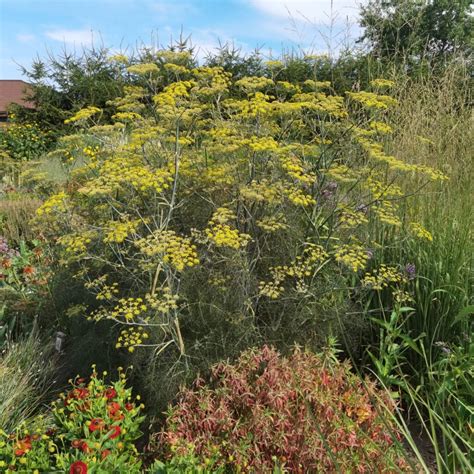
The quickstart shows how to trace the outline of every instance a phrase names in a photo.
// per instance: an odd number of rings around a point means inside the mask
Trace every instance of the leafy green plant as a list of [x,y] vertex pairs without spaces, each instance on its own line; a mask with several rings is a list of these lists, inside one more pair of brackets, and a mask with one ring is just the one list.
[[28,333],[33,326],[35,319],[42,306],[48,303],[49,296],[48,285],[51,275],[48,258],[45,254],[46,246],[38,240],[34,240],[28,244],[22,240],[18,248],[11,247],[4,237],[0,237],[0,294],[3,298],[2,313],[3,329],[6,336],[14,335],[14,330],[19,334]]
[[133,442],[141,436],[139,427],[144,418],[140,413],[143,407],[136,402],[140,397],[132,398],[131,389],[126,387],[126,375],[121,371],[119,380],[109,385],[94,371],[89,381],[81,378],[74,379],[70,390],[60,396],[60,400],[54,403],[51,411],[46,418],[40,417],[27,424],[18,426],[11,432],[0,431],[0,466],[10,472],[25,470],[29,472],[46,472],[97,473],[122,472],[140,472],[141,463]]
[[403,385],[405,383],[404,379],[400,377],[400,373],[403,373],[403,366],[406,362],[406,352],[411,349],[420,352],[416,343],[418,339],[424,338],[424,334],[419,334],[414,340],[407,334],[404,327],[406,324],[406,318],[413,317],[413,308],[399,306],[393,309],[389,317],[385,319],[372,318],[372,321],[380,328],[380,332],[378,336],[378,346],[377,351],[368,350],[369,355],[374,367],[375,373],[379,379],[386,387]]
[[14,123],[8,126],[0,128],[0,155],[2,158],[0,165],[0,169],[5,173],[5,180],[10,179],[10,184],[17,185],[22,183],[21,175],[26,163],[40,158],[42,154],[46,152],[52,141],[52,132],[41,129],[37,123]]
[[[472,330],[459,338],[457,344],[449,344],[439,341],[435,344],[440,351],[434,359],[425,334],[420,334],[414,340],[408,332],[403,313],[407,313],[409,318],[414,316],[413,308],[398,308],[393,311],[387,320],[373,319],[380,328],[378,351],[368,351],[377,377],[387,390],[397,387],[396,395],[401,397],[401,403],[407,407],[412,425],[418,426],[432,447],[438,472],[454,472],[458,469],[468,472],[473,466],[470,457],[474,411],[473,385],[474,349],[472,338]],[[419,451],[405,422],[407,417],[398,411],[394,419],[413,449],[421,465],[429,472],[423,454]],[[407,357],[408,352],[414,352],[420,357],[415,367],[411,366]],[[474,309],[471,305],[463,310],[457,319],[467,319]],[[419,360],[424,362],[424,370],[421,372]]]

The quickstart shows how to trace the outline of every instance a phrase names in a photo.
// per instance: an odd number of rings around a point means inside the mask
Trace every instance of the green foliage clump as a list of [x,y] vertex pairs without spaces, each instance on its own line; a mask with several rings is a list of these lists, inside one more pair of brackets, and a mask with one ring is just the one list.
[[131,389],[127,388],[125,374],[121,372],[119,380],[108,385],[100,375],[93,371],[89,381],[79,378],[71,381],[72,387],[53,404],[51,412],[45,416],[41,415],[29,423],[17,426],[10,432],[0,429],[0,465],[7,473],[21,471],[38,473],[58,470],[64,472],[78,473],[141,472],[141,463],[133,442],[141,436],[139,427],[144,418],[139,414],[143,407],[137,404],[132,397]]
[[[21,183],[21,174],[25,167],[28,163],[39,159],[50,147],[54,140],[52,131],[46,131],[35,122],[18,122],[15,117],[15,121],[7,126],[0,128],[0,173],[2,171],[4,184],[17,185]],[[11,114],[10,118],[15,115]]]
[[458,52],[469,52],[474,43],[474,21],[472,17],[472,2],[468,0],[372,0],[361,7],[361,26],[365,29],[361,40],[366,40],[369,44],[373,53],[380,57],[393,61],[405,59],[409,56],[445,59],[447,53]]
[[0,294],[2,301],[0,308],[0,320],[2,324],[0,331],[0,349],[5,340],[16,333],[21,334],[29,334],[35,322],[35,318],[44,306],[48,307],[49,299],[48,284],[51,276],[48,257],[45,253],[46,248],[41,241],[35,240],[29,243],[22,241],[18,247],[11,247],[6,239],[0,236]]

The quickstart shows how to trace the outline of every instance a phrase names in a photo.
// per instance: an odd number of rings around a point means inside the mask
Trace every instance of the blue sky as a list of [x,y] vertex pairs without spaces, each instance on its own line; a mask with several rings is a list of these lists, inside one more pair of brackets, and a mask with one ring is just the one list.
[[[43,57],[49,52],[55,54],[64,48],[80,50],[82,46],[105,45],[115,51],[124,50],[126,46],[136,47],[142,45],[166,45],[182,31],[191,37],[193,42],[198,48],[198,56],[203,57],[220,42],[232,42],[246,53],[259,46],[263,54],[268,55],[272,52],[276,56],[282,48],[302,48],[306,51],[327,52],[328,37],[334,51],[343,42],[357,34],[357,5],[365,0],[285,0],[0,0],[0,79],[13,79],[22,78],[17,64],[28,66],[35,56]],[[329,27],[333,3],[333,28]]]

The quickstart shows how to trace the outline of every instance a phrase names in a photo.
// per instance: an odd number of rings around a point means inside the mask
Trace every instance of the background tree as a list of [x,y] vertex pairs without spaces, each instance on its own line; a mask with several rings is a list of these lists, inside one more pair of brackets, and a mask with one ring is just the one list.
[[23,66],[22,71],[27,81],[32,86],[26,98],[35,104],[35,109],[29,109],[19,106],[14,106],[14,111],[20,122],[33,121],[40,123],[42,127],[50,129],[63,128],[65,118],[69,117],[71,113],[84,107],[92,105],[107,110],[107,102],[119,96],[123,89],[123,71],[115,64],[109,60],[109,50],[103,47],[84,49],[81,53],[65,51],[58,55],[51,55],[45,60],[37,58],[28,69]]
[[434,58],[457,51],[469,52],[474,43],[474,19],[472,15],[473,0],[370,0],[367,5],[361,7],[361,17],[360,24],[365,30],[359,41],[367,42],[373,53],[382,58],[400,59],[409,56],[418,58],[427,57]]

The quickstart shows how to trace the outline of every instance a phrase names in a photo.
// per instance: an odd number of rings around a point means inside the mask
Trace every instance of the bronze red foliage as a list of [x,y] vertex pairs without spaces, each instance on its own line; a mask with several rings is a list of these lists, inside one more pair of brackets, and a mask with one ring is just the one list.
[[333,358],[296,350],[290,357],[283,357],[271,347],[244,352],[235,364],[221,363],[213,368],[208,383],[201,379],[196,380],[193,388],[184,390],[177,405],[170,409],[165,430],[156,438],[161,454],[168,457],[193,453],[204,459],[215,459],[217,466],[248,472],[271,472],[277,463],[288,472],[398,472],[407,470],[398,441],[399,435],[387,416],[394,408],[393,402],[369,380],[363,381],[352,373],[348,362],[340,363]]

